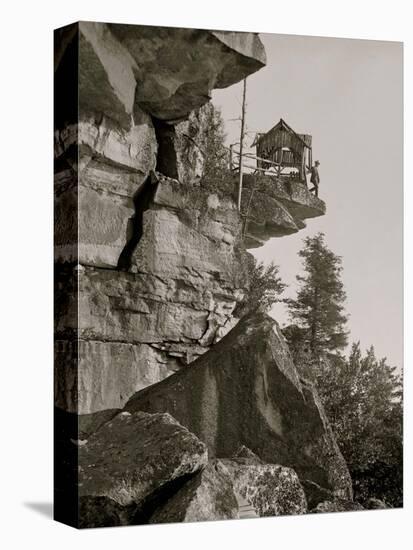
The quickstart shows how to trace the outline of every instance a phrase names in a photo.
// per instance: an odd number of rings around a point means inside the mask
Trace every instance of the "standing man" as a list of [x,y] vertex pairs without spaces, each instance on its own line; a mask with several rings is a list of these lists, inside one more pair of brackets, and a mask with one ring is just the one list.
[[316,160],[313,167],[311,169],[311,176],[310,181],[313,185],[314,187],[309,190],[311,191],[309,192],[314,191],[315,196],[318,197],[318,192],[320,180],[319,172],[318,171],[318,167],[321,163],[317,160]]

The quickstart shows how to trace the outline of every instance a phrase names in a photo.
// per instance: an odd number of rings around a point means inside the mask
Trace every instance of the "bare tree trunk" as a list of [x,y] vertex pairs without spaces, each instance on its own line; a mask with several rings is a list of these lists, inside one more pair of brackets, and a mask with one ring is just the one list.
[[239,173],[238,196],[238,211],[241,211],[242,186],[243,180],[243,158],[242,160],[245,128],[245,120],[246,98],[246,79],[244,79],[243,84],[243,94],[242,109],[241,124],[240,145],[239,168]]
[[310,347],[312,354],[313,357],[315,357],[316,345],[316,329],[317,325],[318,305],[318,290],[319,289],[315,288],[314,293],[314,306],[312,318],[311,331],[311,336]]

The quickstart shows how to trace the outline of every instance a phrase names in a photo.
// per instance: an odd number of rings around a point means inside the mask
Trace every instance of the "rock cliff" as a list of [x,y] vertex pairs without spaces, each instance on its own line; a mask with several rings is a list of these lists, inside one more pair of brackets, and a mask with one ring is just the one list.
[[295,233],[304,228],[306,219],[324,215],[326,211],[326,206],[324,202],[310,193],[305,183],[286,177],[276,178],[270,175],[264,174],[256,175],[246,174],[243,179],[244,190],[242,204],[243,210],[248,212],[248,221],[245,232],[245,247],[250,248],[257,248],[261,246],[270,238],[281,237]]
[[[202,106],[209,101],[212,89],[232,85],[265,65],[265,50],[256,34],[121,25],[83,22],[57,31],[55,55],[55,273],[55,387],[58,495],[57,515],[64,517],[64,507],[80,505],[80,516],[69,521],[80,526],[116,525],[157,521],[185,521],[239,517],[239,501],[246,498],[258,515],[302,513],[324,500],[351,499],[351,480],[315,391],[299,377],[275,321],[261,315],[239,320],[236,307],[248,290],[246,248],[259,246],[269,238],[288,235],[304,227],[304,219],[325,213],[325,204],[309,193],[305,185],[266,176],[254,179],[246,175],[242,209],[250,211],[246,228],[232,196],[216,193],[202,185],[202,134],[206,128]],[[233,457],[242,445],[250,449],[248,458]],[[74,490],[70,482],[80,466],[80,484]],[[166,460],[159,466],[154,458],[162,447]],[[147,460],[147,470],[139,468]]]
[[[205,351],[234,325],[232,313],[246,286],[237,260],[240,231],[239,216],[232,201],[220,199],[193,185],[197,168],[184,160],[183,149],[172,123],[187,118],[192,110],[208,102],[213,87],[226,87],[265,65],[265,53],[257,34],[232,33],[91,23],[81,23],[61,31],[56,53],[55,76],[57,94],[67,95],[73,73],[77,73],[79,112],[67,101],[55,115],[55,168],[56,348],[56,404],[65,410],[81,413],[120,407],[137,390],[165,378]],[[180,182],[177,178],[185,171],[187,177]]]

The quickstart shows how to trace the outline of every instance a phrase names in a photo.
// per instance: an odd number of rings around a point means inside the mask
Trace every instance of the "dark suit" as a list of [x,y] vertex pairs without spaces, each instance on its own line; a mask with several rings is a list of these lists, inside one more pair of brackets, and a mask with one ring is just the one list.
[[315,186],[309,191],[315,191],[315,196],[319,197],[318,196],[318,189],[320,181],[320,177],[319,175],[318,168],[314,165],[311,169],[311,177],[310,179],[311,183]]

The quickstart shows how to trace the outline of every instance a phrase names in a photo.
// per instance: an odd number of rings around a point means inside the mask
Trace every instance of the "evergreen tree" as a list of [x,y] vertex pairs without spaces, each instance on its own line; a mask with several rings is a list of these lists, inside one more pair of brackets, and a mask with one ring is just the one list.
[[[296,275],[299,286],[296,299],[290,299],[286,300],[291,318],[300,330],[302,342],[307,348],[314,360],[318,360],[324,353],[339,350],[345,347],[347,342],[347,334],[344,328],[347,318],[343,313],[343,303],[346,297],[340,277],[342,269],[341,258],[337,256],[325,245],[323,233],[319,233],[312,237],[307,237],[304,242],[304,247],[298,254],[303,260],[304,276]],[[295,345],[290,340],[289,344]]]

